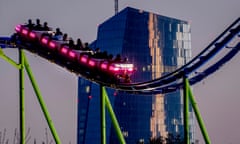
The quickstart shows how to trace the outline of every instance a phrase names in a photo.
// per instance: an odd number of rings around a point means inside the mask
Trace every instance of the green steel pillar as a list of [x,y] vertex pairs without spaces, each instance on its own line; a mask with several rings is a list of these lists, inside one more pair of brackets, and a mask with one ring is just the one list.
[[25,104],[24,87],[24,60],[23,51],[22,49],[18,49],[19,51],[19,64],[18,64],[10,58],[5,55],[1,47],[0,48],[0,57],[4,60],[18,69],[19,69],[19,94],[20,92],[19,101],[19,113],[20,111],[19,119],[20,123],[19,121],[20,127],[19,125],[20,133],[20,142],[21,144],[25,144],[26,140],[26,136],[25,121]]
[[25,140],[26,135],[25,122],[25,104],[24,87],[24,65],[23,67],[24,63],[24,53],[22,49],[19,49],[19,62],[21,65],[21,67],[19,71],[19,84],[20,98],[19,102],[20,108],[20,142],[21,144],[25,144],[26,140],[25,142],[26,138]]
[[61,142],[56,130],[52,121],[50,117],[50,115],[45,104],[37,84],[34,78],[28,62],[26,57],[23,52],[24,60],[24,65],[26,69],[28,75],[32,85],[35,92],[41,108],[47,121],[49,127],[54,139],[56,144],[60,144]]
[[36,94],[40,105],[52,134],[56,144],[60,144],[61,143],[58,135],[48,112],[47,108],[41,95],[40,91],[34,78],[28,62],[26,57],[24,53],[24,50],[19,48],[19,64],[18,64],[10,58],[6,56],[0,46],[0,57],[18,69],[19,69],[19,88],[20,96],[19,101],[20,113],[20,144],[25,144],[26,142],[26,138],[25,119],[25,105],[24,86],[24,68],[26,69],[27,73],[32,84],[34,90]]
[[194,111],[196,118],[202,134],[206,144],[211,144],[211,140],[210,139],[206,128],[205,127],[204,122],[201,116],[199,109],[197,105],[197,103],[192,93],[188,79],[185,79],[185,84],[187,88],[188,92],[187,91],[189,98],[189,99],[192,105],[192,107]]
[[102,92],[104,96],[105,94],[105,103],[111,118],[112,123],[115,130],[118,138],[121,144],[126,144],[124,137],[121,130],[115,114],[113,110],[112,106],[109,99],[105,88],[103,86],[102,88]]
[[100,86],[100,91],[101,95],[100,100],[100,111],[101,115],[100,113],[101,121],[100,119],[101,123],[101,127],[100,125],[101,129],[100,127],[101,131],[101,144],[106,144],[106,119],[105,104],[105,99],[106,95],[103,93],[104,89],[104,87],[102,86]]
[[183,100],[184,104],[183,102],[184,108],[184,143],[186,144],[190,144],[189,128],[189,92],[188,94],[189,89],[188,91],[189,88],[187,84],[187,78],[185,75],[183,79],[184,81],[184,87],[183,91],[184,95],[183,94],[184,102]]

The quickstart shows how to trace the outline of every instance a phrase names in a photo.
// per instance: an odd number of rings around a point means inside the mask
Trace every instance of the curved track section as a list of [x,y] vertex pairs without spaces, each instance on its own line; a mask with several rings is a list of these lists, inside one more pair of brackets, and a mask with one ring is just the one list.
[[197,83],[216,71],[223,65],[230,60],[239,52],[240,46],[240,39],[239,41],[240,34],[240,18],[236,19],[229,27],[214,40],[201,52],[189,62],[185,65],[176,70],[175,71],[161,77],[161,78],[146,82],[141,83],[137,83],[130,85],[117,85],[116,88],[119,89],[130,92],[142,94],[147,94],[166,93],[170,92],[175,91],[183,86],[182,78],[186,75],[190,80],[190,84],[192,85]]
[[[228,27],[200,53],[190,61],[188,63],[174,71],[159,78],[154,80],[139,83],[127,84],[121,84],[109,83],[101,81],[101,79],[95,79],[88,76],[84,70],[79,71],[75,73],[88,79],[103,85],[109,87],[119,90],[125,91],[129,93],[149,95],[153,94],[166,93],[172,92],[177,90],[183,87],[183,77],[188,77],[191,85],[193,85],[199,82],[215,72],[219,69],[226,63],[230,60],[239,52],[240,48],[240,17]],[[4,47],[4,45],[8,45],[12,46],[11,39],[7,38],[2,38],[0,41],[0,46]],[[22,48],[29,49],[24,45],[18,44],[15,46]],[[58,63],[56,63],[63,67],[67,67],[63,65]],[[48,57],[43,57],[45,58],[49,60]]]

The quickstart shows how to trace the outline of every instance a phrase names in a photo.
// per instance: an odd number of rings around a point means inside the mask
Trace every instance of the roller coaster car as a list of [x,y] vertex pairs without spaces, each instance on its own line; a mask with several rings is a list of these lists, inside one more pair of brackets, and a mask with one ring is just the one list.
[[34,45],[38,45],[36,51],[46,51],[47,54],[57,55],[58,60],[68,62],[64,64],[71,64],[75,66],[70,68],[71,71],[76,71],[81,74],[83,73],[83,70],[88,73],[88,77],[102,81],[106,82],[127,83],[131,83],[130,77],[135,70],[133,64],[125,61],[118,61],[110,60],[106,58],[98,58],[94,55],[94,51],[87,49],[77,50],[69,45],[68,41],[59,40],[57,39],[53,39],[52,37],[55,32],[47,30],[34,30],[34,28],[29,28],[25,25],[17,25],[15,28],[16,34],[19,40],[23,43],[31,43],[34,47]]

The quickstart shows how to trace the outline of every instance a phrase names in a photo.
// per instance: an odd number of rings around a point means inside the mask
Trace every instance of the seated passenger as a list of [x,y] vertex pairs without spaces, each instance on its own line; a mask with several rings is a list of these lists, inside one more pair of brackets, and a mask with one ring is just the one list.
[[[62,46],[66,46],[71,47],[68,45],[72,45],[72,41],[71,43],[70,41],[67,34],[65,33],[62,38],[63,39],[59,39],[57,40],[62,41],[61,44]],[[73,44],[74,46],[74,41]],[[73,49],[72,46],[71,48]]]
[[[90,45],[86,42],[85,44],[84,42],[84,46],[82,50],[85,51],[86,51],[86,54],[87,52],[90,56],[94,56],[94,52],[92,50],[89,46]],[[85,53],[84,51],[83,53]]]
[[46,22],[45,21],[42,29],[42,30],[46,31],[50,31],[52,29],[48,27],[48,23]]
[[60,28],[56,28],[56,31],[53,37],[53,39],[58,40],[62,40],[63,38],[62,39],[63,35],[62,37],[63,34],[60,30]]
[[90,48],[88,43],[87,42],[83,45],[85,45],[83,49],[84,50],[91,50],[91,48]]
[[94,57],[100,59],[102,58],[102,53],[99,48],[96,48],[94,52],[93,58]]
[[68,44],[69,48],[74,49],[75,47],[74,42],[72,38],[70,38]]
[[40,23],[40,19],[36,19],[36,25],[34,27],[35,30],[42,30],[42,25]]
[[63,36],[62,40],[65,41],[69,40],[68,39],[68,35],[65,33]]
[[80,38],[78,38],[77,41],[77,43],[75,47],[76,50],[83,50],[83,46],[82,42]]
[[29,29],[33,29],[34,28],[34,24],[33,24],[31,19],[29,19],[27,24],[25,26],[29,28]]
[[[51,31],[51,29],[52,28],[48,27],[48,23],[46,22],[44,22],[44,24],[42,28],[41,29],[41,30],[46,31]],[[45,32],[41,35],[43,36],[47,36],[53,39],[55,39],[53,37],[53,33],[49,32]]]
[[120,54],[117,54],[116,58],[113,60],[116,62],[121,62],[121,58]]
[[108,55],[107,51],[103,51],[105,52],[102,52],[101,57],[102,55],[102,59],[108,59]]
[[56,33],[55,34],[56,36],[60,35],[64,35],[63,34],[60,30],[60,28],[56,28]]

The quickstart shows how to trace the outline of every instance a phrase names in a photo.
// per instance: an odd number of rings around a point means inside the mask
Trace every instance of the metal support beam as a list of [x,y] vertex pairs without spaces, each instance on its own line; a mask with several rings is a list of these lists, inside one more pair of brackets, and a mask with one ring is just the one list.
[[192,105],[192,107],[194,111],[196,118],[202,134],[206,144],[211,144],[211,140],[210,139],[206,128],[204,122],[200,113],[200,111],[197,105],[197,103],[195,99],[191,90],[190,85],[188,79],[185,79],[185,86],[187,87],[187,91],[189,98],[190,102]]
[[183,100],[184,104],[183,102],[184,108],[184,143],[186,144],[190,144],[189,127],[189,97],[188,93],[189,95],[188,91],[190,90],[188,90],[189,88],[187,84],[187,79],[185,75],[183,79],[184,81],[184,86],[183,90],[184,96],[183,94],[184,102]]
[[100,119],[101,123],[101,127],[100,125],[101,129],[101,144],[106,144],[106,119],[105,104],[105,100],[106,94],[102,91],[104,91],[104,87],[102,86],[100,86],[100,95],[101,93],[100,101],[100,105],[101,115],[100,113],[101,121]]
[[19,69],[19,89],[20,95],[19,99],[20,115],[20,144],[25,144],[26,142],[26,135],[25,116],[25,104],[24,85],[24,68],[26,68],[27,73],[31,82],[38,99],[40,105],[52,134],[56,144],[60,144],[61,143],[58,135],[49,114],[47,110],[47,108],[41,95],[40,91],[34,78],[28,62],[23,49],[19,49],[19,64],[18,64],[13,60],[5,55],[3,51],[0,46],[0,57],[18,69]]
[[25,144],[26,143],[25,139],[26,137],[25,116],[25,103],[24,86],[24,66],[23,68],[24,62],[24,53],[22,49],[19,49],[19,62],[22,66],[19,70],[19,89],[20,95],[19,99],[20,115],[20,142],[21,144]]
[[[19,61],[20,64],[18,64],[10,58],[6,56],[0,46],[0,57],[12,65],[18,69],[21,69],[22,68],[20,60]],[[20,55],[20,52],[19,53]]]
[[30,80],[36,95],[39,103],[44,115],[46,120],[47,120],[48,125],[52,134],[56,144],[60,144],[61,142],[56,130],[52,121],[50,117],[50,115],[47,109],[46,104],[45,104],[37,84],[35,80],[31,70],[28,62],[26,57],[24,53],[23,52],[24,60],[24,65],[25,67]]
[[105,104],[110,115],[113,126],[116,132],[118,138],[121,144],[126,144],[124,137],[121,130],[115,114],[113,110],[112,106],[108,97],[105,87],[102,87],[102,95],[105,95]]

